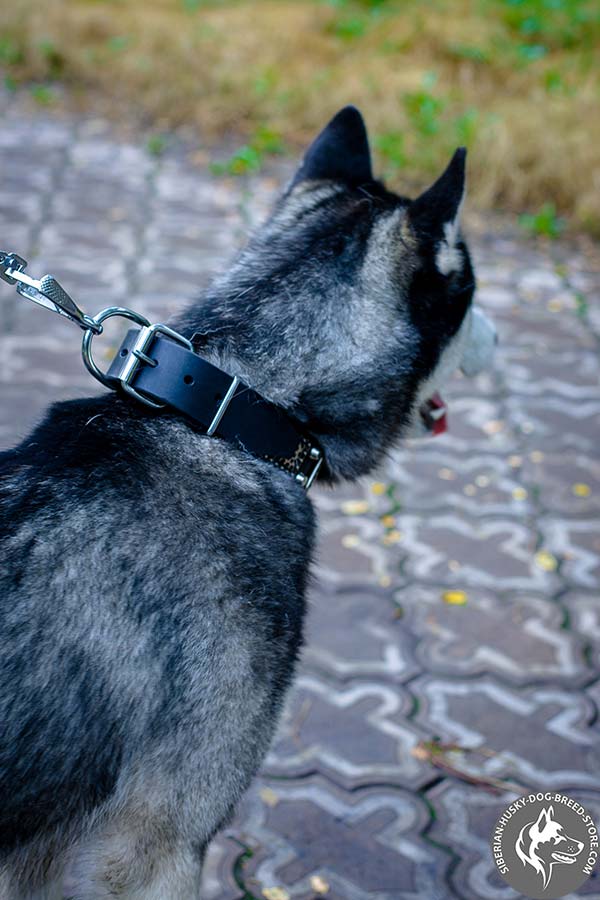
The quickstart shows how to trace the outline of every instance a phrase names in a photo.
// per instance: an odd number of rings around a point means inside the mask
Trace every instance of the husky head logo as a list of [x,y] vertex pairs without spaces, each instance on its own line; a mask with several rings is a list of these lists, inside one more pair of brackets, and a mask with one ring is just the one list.
[[555,865],[572,865],[585,846],[582,842],[567,835],[561,824],[554,819],[554,809],[552,805],[540,811],[537,820],[527,823],[520,831],[515,847],[516,854],[526,866],[530,866],[542,876],[544,889],[549,885]]

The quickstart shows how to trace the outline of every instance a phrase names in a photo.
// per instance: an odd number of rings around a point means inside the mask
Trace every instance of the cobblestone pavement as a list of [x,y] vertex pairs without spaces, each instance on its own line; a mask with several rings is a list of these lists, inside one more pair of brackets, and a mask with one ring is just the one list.
[[[600,502],[599,413],[600,274],[588,256],[568,245],[539,250],[503,230],[477,234],[473,242],[480,283],[479,298],[498,323],[501,341],[496,370],[469,381],[457,377],[449,387],[450,431],[445,436],[399,450],[382,471],[361,485],[315,495],[321,511],[321,542],[303,662],[276,743],[231,827],[213,843],[201,895],[206,900],[301,900],[326,895],[330,900],[480,898],[502,900],[518,896],[495,874],[488,843],[494,821],[509,800],[530,788],[558,788],[583,801],[600,821],[598,709],[600,702]],[[261,175],[244,184],[212,179],[180,146],[158,159],[147,154],[143,141],[121,144],[101,121],[34,117],[15,108],[1,128],[0,245],[27,256],[32,274],[52,271],[89,311],[123,302],[152,317],[164,317],[196,292],[232,251],[272,195],[275,181]],[[50,400],[89,394],[95,387],[80,363],[78,329],[0,287],[0,443],[7,447],[26,432]],[[592,878],[576,896],[600,897],[600,877]]]

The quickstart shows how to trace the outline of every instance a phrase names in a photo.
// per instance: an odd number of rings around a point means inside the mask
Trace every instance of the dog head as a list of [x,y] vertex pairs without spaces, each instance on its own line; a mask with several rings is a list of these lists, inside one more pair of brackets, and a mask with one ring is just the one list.
[[523,863],[532,867],[542,876],[545,889],[549,882],[555,865],[569,865],[574,863],[584,847],[583,843],[567,835],[561,824],[554,819],[554,810],[552,806],[541,811],[536,821],[529,823],[521,829],[515,848],[517,854]]
[[442,176],[415,201],[392,193],[373,177],[366,131],[360,112],[349,106],[338,113],[311,145],[300,167],[266,223],[256,233],[231,269],[215,283],[201,304],[194,307],[183,326],[203,334],[200,352],[283,407],[308,427],[324,446],[329,477],[355,477],[369,471],[395,439],[436,433],[445,429],[445,406],[438,391],[458,366],[471,376],[488,364],[496,340],[493,325],[472,303],[475,280],[469,253],[460,231],[460,214],[465,188],[465,149],[457,150]]

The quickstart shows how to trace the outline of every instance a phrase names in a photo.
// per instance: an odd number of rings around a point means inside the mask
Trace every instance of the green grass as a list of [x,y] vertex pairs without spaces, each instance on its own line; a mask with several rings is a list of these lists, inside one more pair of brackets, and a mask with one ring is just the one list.
[[539,236],[553,239],[557,238],[564,232],[566,225],[565,221],[557,215],[556,206],[552,203],[545,203],[537,213],[523,213],[519,218],[519,222],[522,228],[531,235]]
[[151,156],[160,157],[165,151],[168,144],[168,139],[166,135],[160,134],[154,134],[147,137],[146,146],[147,151]]
[[212,162],[210,166],[214,175],[244,175],[260,171],[268,158],[275,155],[282,155],[285,151],[285,145],[281,136],[276,132],[265,126],[260,126],[254,134],[250,142],[240,147],[224,162]]
[[55,101],[55,94],[51,87],[45,84],[31,84],[29,91],[32,98],[38,106],[51,106]]

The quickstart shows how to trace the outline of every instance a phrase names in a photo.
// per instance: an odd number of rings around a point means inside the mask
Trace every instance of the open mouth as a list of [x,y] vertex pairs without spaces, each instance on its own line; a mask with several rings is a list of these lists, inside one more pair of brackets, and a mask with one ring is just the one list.
[[440,395],[437,391],[421,405],[419,411],[422,419],[428,431],[434,436],[444,433],[447,429],[447,405]]
[[575,862],[576,858],[575,856],[570,856],[562,853],[556,852],[552,852],[552,858],[561,863],[566,863],[570,864]]

